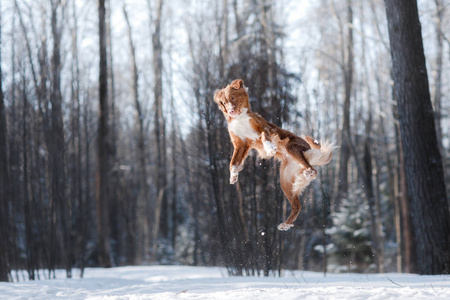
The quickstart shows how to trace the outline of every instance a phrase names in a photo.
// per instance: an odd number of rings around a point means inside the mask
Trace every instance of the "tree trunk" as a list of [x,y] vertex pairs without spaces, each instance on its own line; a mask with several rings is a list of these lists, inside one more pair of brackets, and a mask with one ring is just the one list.
[[376,202],[376,198],[372,181],[373,166],[372,165],[372,157],[370,143],[370,127],[371,119],[370,117],[366,124],[366,132],[367,136],[366,140],[364,144],[364,149],[363,162],[364,174],[361,174],[364,179],[364,190],[365,190],[368,203],[370,219],[370,226],[371,240],[373,253],[377,268],[378,273],[384,273],[384,259],[383,255],[384,253],[378,228],[379,224],[378,220],[379,220],[377,207]]
[[443,0],[435,0],[436,6],[436,40],[436,50],[437,48],[436,64],[435,69],[436,67],[434,82],[434,100],[435,122],[437,138],[440,152],[442,157],[445,157],[445,153],[443,143],[443,139],[441,122],[442,114],[442,80],[443,58],[443,41],[444,35],[442,25],[443,20],[444,16],[445,8]]
[[[339,171],[337,193],[335,202],[333,206],[333,210],[338,210],[343,197],[346,197],[348,190],[348,163],[350,156],[350,104],[353,79],[353,70],[354,66],[353,57],[353,19],[352,0],[348,0],[347,5],[348,41],[346,42],[347,50],[344,50],[344,38],[340,39],[343,47],[342,52],[343,59],[342,60],[343,65],[342,66],[344,78],[344,95],[343,116],[341,136],[341,146],[339,160]],[[343,29],[341,24],[341,36],[344,34]]]
[[418,272],[422,274],[431,274],[448,273],[450,269],[450,220],[444,180],[442,161],[438,146],[433,109],[431,103],[425,60],[422,41],[421,28],[416,1],[396,0],[385,0],[392,59],[395,89],[403,147],[408,189],[411,200],[411,213],[415,235],[415,241],[418,259],[417,264]]
[[74,163],[76,172],[72,175],[76,178],[75,188],[77,208],[78,208],[76,225],[79,236],[76,239],[75,253],[76,257],[75,259],[78,263],[80,271],[80,276],[81,278],[84,272],[85,260],[86,236],[85,228],[88,215],[85,208],[85,201],[83,195],[82,172],[83,168],[82,163],[82,156],[83,152],[82,145],[81,107],[80,98],[80,74],[78,48],[78,26],[76,4],[76,0],[72,0],[72,9],[74,24],[72,38],[72,53],[73,57],[72,74],[73,103],[76,105],[73,132],[74,139],[73,146],[76,154]]
[[[154,85],[154,105],[153,109],[154,113],[154,128],[157,151],[157,176],[156,180],[157,186],[157,195],[162,197],[161,202],[160,214],[159,219],[155,219],[155,222],[159,222],[160,231],[157,234],[161,233],[162,238],[167,238],[169,233],[168,214],[168,205],[165,191],[167,187],[166,176],[166,147],[165,124],[162,105],[162,96],[163,91],[162,80],[163,65],[162,56],[161,33],[162,14],[163,0],[158,0],[156,10],[156,18],[153,23],[154,27],[152,34],[153,63]],[[157,237],[155,235],[153,243],[154,242]],[[150,9],[150,0],[148,0],[149,6]],[[151,10],[149,13],[152,14]]]
[[[18,174],[19,166],[19,158],[20,154],[18,148],[18,142],[15,138],[18,134],[18,124],[12,121],[8,129],[9,129],[9,153],[8,157],[9,161],[9,166],[8,171],[12,180],[13,176],[14,175]],[[17,239],[17,228],[14,223],[18,205],[18,190],[21,185],[13,185],[11,180],[10,198],[11,208],[11,230],[9,234],[11,242],[13,245]],[[17,120],[16,107],[17,106],[16,99],[17,84],[15,76],[12,76],[11,83],[11,97],[10,102],[11,120]],[[17,69],[16,60],[16,49],[15,45],[16,37],[16,32],[12,32],[11,51],[11,56],[12,74],[16,74]],[[18,260],[19,255],[16,251],[12,251],[10,255],[11,269],[16,269],[16,281],[18,277]],[[16,8],[15,6],[12,22],[13,29],[16,25]]]
[[[178,129],[177,117],[176,113],[174,100],[172,80],[170,82],[170,87],[171,99],[170,103],[171,107],[171,113],[172,131],[171,135],[172,143],[172,158],[171,162],[172,172],[172,179],[171,177],[172,185],[172,197],[171,201],[172,221],[172,228],[171,233],[172,247],[174,252],[176,253],[176,245],[178,229],[178,203],[177,197],[178,187],[177,180],[178,178],[177,173],[178,169],[178,165],[177,158],[178,160],[177,143],[177,135],[181,135]],[[173,73],[170,67],[170,78],[173,79]]]
[[128,35],[132,61],[133,95],[136,112],[136,124],[138,128],[138,140],[137,155],[139,162],[138,170],[139,176],[139,191],[137,209],[137,223],[139,234],[137,239],[137,245],[141,245],[141,249],[138,246],[136,260],[134,263],[138,264],[145,260],[150,248],[148,216],[147,215],[148,210],[149,192],[147,182],[145,137],[144,128],[144,118],[139,97],[139,90],[138,73],[136,57],[136,52],[132,36],[132,31],[125,6],[124,5],[123,10],[128,30]]
[[52,0],[51,5],[52,10],[51,25],[53,40],[52,69],[52,84],[51,105],[51,120],[52,128],[50,153],[51,161],[51,169],[52,197],[57,209],[57,224],[55,224],[58,231],[60,231],[62,239],[60,248],[63,252],[60,256],[65,265],[67,277],[71,278],[71,257],[72,247],[70,244],[70,234],[71,230],[67,224],[71,224],[71,218],[68,214],[68,205],[69,201],[66,196],[66,187],[65,164],[64,160],[65,152],[64,129],[62,109],[61,80],[61,57],[60,52],[61,32],[62,28],[58,23],[63,20],[58,20],[58,10],[63,8],[61,6],[61,1],[56,0]]
[[32,202],[29,196],[29,173],[28,169],[29,165],[28,160],[28,151],[29,141],[27,121],[28,100],[26,96],[26,80],[22,78],[23,82],[22,93],[23,100],[22,115],[22,143],[23,181],[22,189],[23,191],[23,209],[25,221],[25,239],[26,261],[26,267],[28,274],[30,280],[35,280],[35,276],[36,266],[34,258],[34,252],[33,223],[34,215],[32,211]]
[[[91,196],[90,173],[91,175],[90,168],[91,164],[90,163],[91,141],[89,137],[90,130],[89,129],[89,115],[90,99],[88,92],[84,101],[84,109],[83,128],[85,140],[85,164],[84,168],[85,190],[82,205],[79,210],[84,214],[85,218],[82,220],[81,229],[81,233],[85,236],[87,235],[88,227],[87,228],[88,223],[86,219],[89,214],[89,207],[87,204],[91,202]],[[83,277],[84,273],[84,269],[86,262],[85,252],[83,253],[82,258],[80,263],[81,267],[80,266],[81,272],[80,277]],[[87,239],[84,237],[84,241]]]
[[0,281],[9,281],[10,277],[9,253],[11,248],[9,236],[10,232],[9,230],[10,220],[8,213],[8,202],[11,197],[10,193],[11,189],[11,183],[8,168],[7,141],[6,110],[5,111],[3,88],[2,84],[3,80],[1,64],[2,63],[1,48],[2,44],[1,33],[1,3],[0,5],[0,239],[3,243],[0,243]]
[[122,202],[127,200],[119,198],[119,192],[118,187],[120,186],[119,169],[119,163],[117,155],[117,123],[120,117],[116,109],[116,91],[113,58],[113,42],[111,30],[111,0],[107,0],[105,3],[106,7],[105,28],[107,56],[107,69],[108,77],[107,81],[109,114],[108,115],[109,139],[108,137],[109,149],[110,176],[109,181],[109,210],[110,238],[111,244],[115,246],[111,250],[111,254],[113,263],[119,259],[117,258],[121,255],[121,251],[125,250],[120,237],[120,222],[116,221],[123,218],[123,211],[117,208],[122,207]]
[[396,200],[398,203],[400,213],[401,229],[402,229],[400,238],[402,241],[401,253],[403,258],[403,264],[404,266],[401,271],[408,273],[416,273],[416,254],[414,242],[414,234],[412,224],[410,209],[410,203],[406,180],[404,157],[402,143],[400,133],[400,127],[397,120],[398,118],[397,106],[394,107],[395,129],[394,127],[395,133],[398,167],[397,166]]
[[99,71],[99,116],[97,164],[96,187],[97,209],[98,250],[99,265],[103,267],[111,267],[110,231],[109,216],[109,199],[111,168],[110,155],[111,157],[109,115],[107,81],[107,61],[105,19],[106,12],[105,5],[105,0],[98,0],[99,26],[99,50],[100,54]]
[[327,273],[328,259],[327,247],[328,241],[328,235],[325,230],[331,226],[331,220],[330,216],[331,212],[330,193],[329,189],[330,185],[330,182],[327,176],[322,171],[320,174],[320,182],[322,198],[321,217],[322,244],[324,252],[322,258],[322,271],[324,275]]

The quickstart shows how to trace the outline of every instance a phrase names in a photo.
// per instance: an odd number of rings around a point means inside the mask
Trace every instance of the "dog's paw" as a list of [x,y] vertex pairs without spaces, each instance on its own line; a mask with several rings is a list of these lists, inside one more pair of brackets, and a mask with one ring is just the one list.
[[272,143],[268,141],[264,141],[263,143],[264,149],[266,152],[268,156],[274,156],[276,154],[277,150],[277,146]]
[[234,174],[231,174],[230,177],[230,184],[235,184],[238,180],[238,173]]
[[237,182],[239,173],[237,170],[238,169],[234,166],[232,166],[230,170],[230,184],[235,184]]
[[294,225],[292,224],[282,223],[277,226],[278,230],[282,231],[286,231],[293,227]]
[[306,179],[308,180],[312,180],[316,178],[317,176],[317,171],[313,169],[309,168],[305,170],[304,170],[303,174]]

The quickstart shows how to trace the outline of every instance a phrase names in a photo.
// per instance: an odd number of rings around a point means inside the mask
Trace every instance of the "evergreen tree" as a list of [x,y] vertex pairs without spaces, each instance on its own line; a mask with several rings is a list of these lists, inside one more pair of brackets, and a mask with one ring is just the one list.
[[332,243],[327,249],[331,256],[331,261],[335,261],[340,266],[338,271],[348,271],[357,272],[368,271],[373,261],[373,254],[371,248],[370,222],[368,210],[368,206],[364,200],[364,196],[361,190],[353,192],[343,199],[340,210],[333,215],[333,226],[325,231],[330,235]]

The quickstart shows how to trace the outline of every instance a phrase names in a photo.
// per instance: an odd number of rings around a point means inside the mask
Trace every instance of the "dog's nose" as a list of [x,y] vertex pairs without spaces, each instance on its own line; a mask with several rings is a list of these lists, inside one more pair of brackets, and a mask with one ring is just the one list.
[[230,114],[234,114],[235,110],[233,109],[231,109],[230,112]]

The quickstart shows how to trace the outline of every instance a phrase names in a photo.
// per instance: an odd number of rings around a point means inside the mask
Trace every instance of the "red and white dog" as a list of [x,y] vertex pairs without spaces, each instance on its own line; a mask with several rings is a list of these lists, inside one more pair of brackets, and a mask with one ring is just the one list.
[[251,111],[246,87],[241,79],[237,79],[222,89],[215,91],[214,99],[227,120],[229,133],[234,147],[234,152],[230,164],[230,185],[237,182],[239,173],[243,168],[245,159],[251,149],[256,149],[260,157],[264,159],[274,157],[281,161],[281,170],[280,175],[281,187],[291,206],[291,214],[284,222],[278,225],[279,230],[290,230],[301,209],[301,204],[298,197],[302,192],[317,175],[313,165],[324,165],[330,162],[332,155],[332,151],[336,148],[332,143],[326,142],[322,144],[308,136],[301,138],[290,132],[282,129],[273,124],[266,121],[258,114]]

